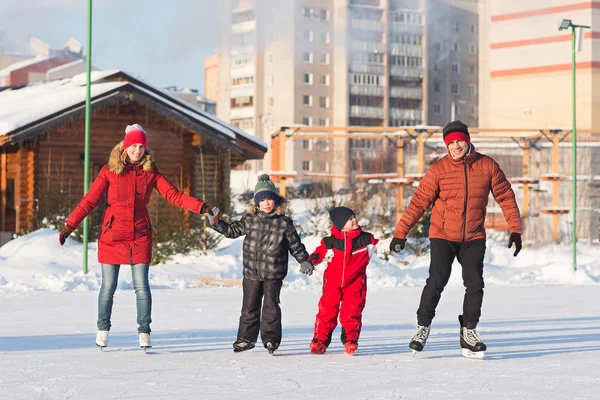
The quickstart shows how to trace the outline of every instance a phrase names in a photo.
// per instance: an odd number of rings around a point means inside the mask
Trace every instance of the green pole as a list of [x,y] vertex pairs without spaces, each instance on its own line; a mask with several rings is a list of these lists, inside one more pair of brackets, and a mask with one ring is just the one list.
[[[90,154],[90,142],[91,108],[91,69],[92,47],[92,0],[88,0],[88,30],[87,51],[86,92],[85,125],[84,163],[84,193],[88,193],[90,184],[89,180],[90,174],[89,162]],[[88,245],[89,223],[89,219],[87,216],[83,222],[83,273],[88,274]]]

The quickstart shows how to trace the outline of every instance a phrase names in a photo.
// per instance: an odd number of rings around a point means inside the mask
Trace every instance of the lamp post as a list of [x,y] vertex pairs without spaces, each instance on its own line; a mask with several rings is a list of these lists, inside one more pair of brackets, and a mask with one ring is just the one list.
[[[86,70],[86,96],[85,119],[84,161],[84,195],[88,192],[90,185],[89,180],[90,170],[89,166],[90,150],[90,132],[91,110],[91,82],[92,32],[92,0],[88,0],[88,32]],[[89,224],[89,219],[87,216],[83,222],[83,273],[88,274],[88,246]]]
[[[576,224],[577,190],[577,154],[576,121],[576,52],[581,50],[581,46],[583,39],[583,28],[590,29],[590,26],[573,24],[571,20],[564,18],[559,27],[559,31],[566,30],[571,27],[572,47],[572,258],[573,268],[575,272],[577,268],[577,247]],[[576,47],[576,29],[579,29],[579,45]]]

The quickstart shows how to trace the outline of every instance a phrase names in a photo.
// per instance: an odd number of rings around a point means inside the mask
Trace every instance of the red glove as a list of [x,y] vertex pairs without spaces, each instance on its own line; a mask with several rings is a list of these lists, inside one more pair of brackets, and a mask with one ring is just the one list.
[[75,229],[70,226],[71,225],[66,224],[64,228],[62,230],[59,235],[59,242],[61,246],[65,244],[66,239]]

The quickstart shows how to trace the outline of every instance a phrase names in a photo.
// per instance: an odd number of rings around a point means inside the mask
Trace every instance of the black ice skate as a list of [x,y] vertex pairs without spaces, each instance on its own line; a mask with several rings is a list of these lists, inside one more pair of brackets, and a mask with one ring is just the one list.
[[484,352],[488,347],[483,343],[481,338],[474,327],[470,328],[464,325],[463,316],[459,314],[459,322],[461,326],[460,333],[460,345],[462,349],[462,355],[467,358],[473,358],[482,359],[484,356]]
[[255,343],[254,342],[250,342],[243,339],[238,339],[233,343],[234,352],[242,352],[248,350],[249,350],[255,347]]
[[265,347],[268,351],[270,355],[273,355],[276,350],[278,349],[279,345],[278,343],[272,342],[269,341],[264,344]]
[[416,330],[411,339],[409,346],[413,352],[413,356],[418,352],[422,351],[425,345],[429,335],[430,331],[430,326],[417,325]]

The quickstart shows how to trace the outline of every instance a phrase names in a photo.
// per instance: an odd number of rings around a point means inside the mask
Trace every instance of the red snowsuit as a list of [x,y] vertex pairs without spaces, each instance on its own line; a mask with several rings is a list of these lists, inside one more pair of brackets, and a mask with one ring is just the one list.
[[329,250],[333,252],[333,256],[324,272],[322,295],[319,302],[314,331],[314,338],[321,340],[328,345],[331,340],[331,334],[337,325],[338,313],[342,329],[342,342],[351,341],[358,341],[362,325],[362,312],[365,306],[367,286],[366,269],[370,259],[369,245],[376,245],[378,241],[372,234],[365,232],[360,228],[350,232],[341,232],[334,225],[331,229],[332,236],[323,238],[320,244],[308,259],[315,265],[323,261]]

